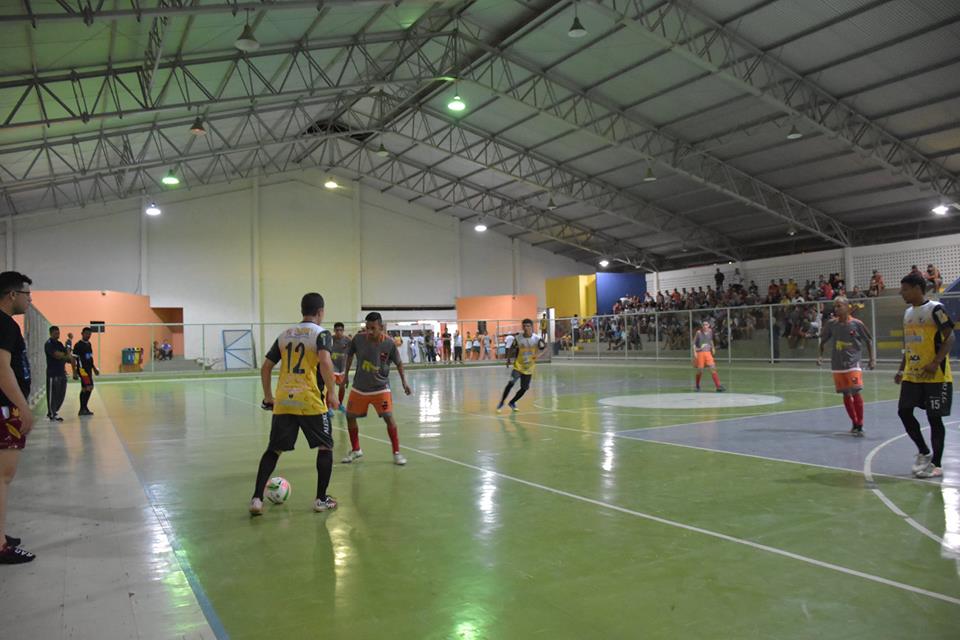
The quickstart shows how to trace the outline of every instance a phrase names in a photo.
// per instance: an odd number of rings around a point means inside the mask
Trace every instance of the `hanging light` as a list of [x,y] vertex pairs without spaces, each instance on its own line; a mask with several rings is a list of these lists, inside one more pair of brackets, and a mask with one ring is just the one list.
[[336,182],[335,177],[329,176],[324,183],[324,187],[331,190],[337,189],[340,185]]
[[174,172],[171,168],[166,175],[160,181],[165,185],[174,186],[179,184],[181,182]]
[[552,197],[553,196],[551,196],[548,201],[546,209],[550,211],[556,210],[557,206]]
[[387,157],[389,154],[388,150],[385,147],[382,142],[379,145],[379,146],[375,152],[375,155],[382,157]]
[[448,109],[455,112],[460,112],[466,109],[466,105],[462,98],[457,93],[447,105]]
[[651,166],[648,166],[645,173],[643,180],[645,182],[656,182],[657,178],[653,171]]
[[475,231],[480,233],[485,232],[488,228],[485,222],[485,218],[480,217],[474,227]]
[[931,210],[935,215],[941,216],[945,216],[950,211],[950,207],[944,204],[940,204]]
[[159,216],[162,212],[155,202],[151,202],[146,208],[145,211],[146,215],[151,216]]
[[607,268],[605,267],[609,266],[609,261],[606,259],[601,259],[598,264],[603,268]]
[[803,137],[803,133],[802,133],[797,129],[796,125],[793,125],[790,130],[786,136],[786,139],[791,140],[795,140],[799,139]]
[[578,16],[578,4],[574,3],[575,15],[572,25],[568,31],[568,36],[572,38],[580,38],[586,36],[588,32],[581,23]]
[[195,119],[193,123],[190,128],[190,132],[196,136],[201,136],[206,134],[207,132],[204,127],[202,118],[199,114]]
[[791,225],[792,226],[788,227],[787,234],[789,236],[795,236],[797,232],[796,228]]
[[259,49],[260,45],[254,36],[252,28],[249,23],[249,11],[247,14],[247,21],[240,35],[234,43],[235,48],[244,52],[253,52]]

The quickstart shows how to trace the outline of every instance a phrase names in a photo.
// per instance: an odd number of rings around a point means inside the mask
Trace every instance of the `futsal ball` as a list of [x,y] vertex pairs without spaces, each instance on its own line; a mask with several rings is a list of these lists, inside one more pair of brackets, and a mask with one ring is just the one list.
[[284,478],[279,476],[270,479],[266,486],[265,496],[271,503],[278,504],[284,503],[289,497],[291,493],[291,484]]

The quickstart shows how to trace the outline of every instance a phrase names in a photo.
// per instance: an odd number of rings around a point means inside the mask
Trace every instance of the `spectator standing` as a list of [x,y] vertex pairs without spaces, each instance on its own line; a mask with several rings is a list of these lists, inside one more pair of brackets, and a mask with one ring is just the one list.
[[879,296],[885,288],[885,286],[882,275],[880,274],[878,270],[873,270],[871,279],[869,285],[868,296],[873,297]]
[[60,328],[52,325],[49,330],[49,338],[44,347],[46,359],[46,386],[47,418],[53,421],[62,422],[63,418],[57,414],[65,398],[67,385],[66,364],[72,361],[72,354],[60,341]]
[[939,269],[932,264],[928,264],[926,270],[924,277],[928,284],[928,290],[934,294],[939,294],[942,284],[942,278]]
[[463,360],[463,338],[458,330],[456,330],[453,337],[454,345],[454,361],[457,362],[457,361],[462,362]]
[[442,358],[442,362],[449,364],[451,359],[451,334],[445,329],[441,336],[442,350],[441,356]]
[[714,275],[714,279],[716,284],[716,288],[718,292],[722,291],[723,285],[725,279],[725,275],[721,271],[718,266]]

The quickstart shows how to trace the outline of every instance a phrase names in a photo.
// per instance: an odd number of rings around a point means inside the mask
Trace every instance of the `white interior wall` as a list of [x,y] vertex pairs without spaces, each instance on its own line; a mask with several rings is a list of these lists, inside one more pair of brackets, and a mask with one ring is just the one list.
[[[516,279],[518,294],[534,294],[545,305],[545,279],[584,272],[587,266],[520,243],[516,251],[517,277],[511,240],[495,232],[476,234],[471,225],[371,188],[349,184],[335,193],[321,187],[322,174],[305,172],[261,180],[257,190],[250,179],[227,185],[170,191],[156,198],[164,213],[155,219],[144,216],[140,198],[79,209],[18,216],[14,225],[15,267],[33,277],[37,289],[85,290],[100,289],[149,294],[155,307],[183,307],[185,323],[250,323],[263,322],[287,322],[296,315],[299,298],[306,290],[319,290],[327,300],[327,320],[362,318],[361,306],[454,307],[456,296],[512,294]],[[219,328],[202,337],[209,344],[219,342]],[[145,225],[144,257],[141,261],[141,224]],[[185,337],[190,345],[201,340],[197,335]],[[259,232],[253,232],[259,206]],[[259,273],[253,245],[259,249]],[[455,317],[454,311],[434,314]]]

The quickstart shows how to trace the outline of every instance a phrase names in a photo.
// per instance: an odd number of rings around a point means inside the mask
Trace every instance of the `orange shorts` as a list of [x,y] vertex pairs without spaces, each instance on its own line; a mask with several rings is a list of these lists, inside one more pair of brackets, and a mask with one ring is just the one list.
[[841,393],[845,391],[862,390],[863,386],[862,377],[862,371],[856,369],[855,371],[833,372],[833,376],[836,392]]
[[695,352],[694,359],[694,367],[699,369],[709,367],[715,367],[715,362],[712,353],[708,351]]
[[352,388],[348,398],[346,411],[349,416],[356,417],[366,417],[369,405],[373,405],[377,412],[377,416],[384,417],[392,415],[392,395],[390,390],[386,390],[377,392],[360,392]]

